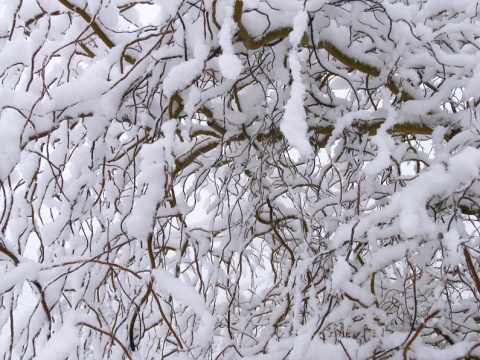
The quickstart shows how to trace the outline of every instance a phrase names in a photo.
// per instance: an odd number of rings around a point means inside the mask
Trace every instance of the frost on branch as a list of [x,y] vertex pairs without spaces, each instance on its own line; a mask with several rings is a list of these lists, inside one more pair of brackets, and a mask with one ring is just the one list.
[[318,354],[331,359],[476,359],[480,357],[480,310],[479,244],[480,188],[479,65],[480,33],[479,0],[433,1],[408,0],[360,1],[171,0],[101,1],[67,0],[13,0],[0,3],[0,314],[0,353],[4,358],[115,359],[239,359],[318,359]]

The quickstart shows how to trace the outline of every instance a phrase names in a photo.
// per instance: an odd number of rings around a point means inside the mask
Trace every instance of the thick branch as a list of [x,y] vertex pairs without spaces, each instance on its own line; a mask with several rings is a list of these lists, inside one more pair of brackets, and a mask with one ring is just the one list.
[[[58,0],[59,2],[70,10],[76,13],[83,18],[86,22],[90,24],[90,26],[94,32],[102,41],[108,48],[112,48],[116,45],[108,37],[99,26],[86,11],[77,6],[70,3],[66,0]],[[135,64],[135,60],[131,57],[125,54],[125,61],[131,64]]]
[[[275,29],[268,32],[260,38],[254,39],[249,33],[241,21],[243,8],[243,0],[237,0],[235,4],[233,19],[237,24],[239,30],[238,33],[240,39],[248,50],[256,50],[274,41],[288,37],[293,28],[291,27],[284,27]],[[347,55],[332,43],[327,41],[320,41],[317,48],[326,50],[329,54],[342,63],[356,70],[372,76],[377,77],[381,74],[381,70],[374,66]],[[393,79],[389,79],[385,86],[395,95],[400,94],[400,100],[405,101],[414,99],[411,95],[399,89],[399,88]],[[308,42],[307,35],[305,34],[301,44],[306,46]]]

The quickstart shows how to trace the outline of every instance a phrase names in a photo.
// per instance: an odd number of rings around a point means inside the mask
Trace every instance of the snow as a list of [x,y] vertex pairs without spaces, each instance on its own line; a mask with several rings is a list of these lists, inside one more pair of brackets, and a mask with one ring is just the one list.
[[4,181],[11,172],[19,160],[21,156],[19,148],[19,144],[20,136],[24,123],[16,117],[13,110],[8,109],[2,111],[0,114],[0,127],[2,130],[0,133],[0,141],[2,145],[0,148],[0,180]]
[[172,68],[163,82],[163,88],[166,96],[170,97],[177,91],[185,87],[194,81],[194,80],[201,72],[203,70],[204,64],[208,54],[208,48],[203,43],[196,43],[194,50],[194,54],[193,58],[177,65],[173,69]]
[[289,57],[289,63],[294,79],[290,96],[290,98],[285,106],[285,111],[283,120],[280,126],[282,132],[290,144],[299,151],[300,154],[307,157],[311,155],[313,151],[307,139],[307,127],[305,111],[303,107],[303,99],[305,91],[305,87],[302,82],[300,71],[300,63],[297,57],[294,53],[291,53]]
[[294,48],[299,45],[307,29],[308,16],[306,12],[302,11],[301,11],[294,17],[293,22],[293,31],[290,32],[289,36],[289,40],[292,45],[293,49]]
[[306,28],[307,18],[307,13],[301,12],[294,17],[294,30],[289,34],[289,39],[293,47],[289,55],[289,64],[292,75],[293,81],[290,97],[285,107],[284,118],[280,126],[282,132],[290,144],[303,156],[307,157],[311,156],[313,150],[307,139],[307,133],[308,129],[306,121],[306,117],[303,100],[306,88],[303,83],[301,72],[301,63],[296,48],[299,44]]
[[21,284],[27,280],[35,280],[38,273],[40,269],[37,264],[32,261],[26,261],[22,262],[16,267],[3,276],[2,277],[2,282],[0,285],[0,293],[4,293],[11,290],[16,284]]
[[152,275],[159,290],[163,290],[172,295],[173,298],[192,309],[200,319],[200,325],[197,331],[197,336],[195,340],[196,345],[202,346],[211,341],[211,338],[215,324],[215,319],[210,313],[203,298],[189,286],[182,284],[179,280],[169,273],[161,269],[156,269],[152,271]]
[[69,357],[73,353],[75,352],[78,345],[80,345],[79,328],[76,324],[66,323],[56,332],[55,332],[51,338],[34,359],[37,360],[62,360]]
[[225,4],[225,17],[218,36],[219,38],[219,43],[223,51],[223,52],[218,58],[218,62],[220,70],[224,77],[231,80],[236,80],[242,71],[243,66],[241,61],[238,56],[234,54],[232,38],[237,29],[237,27],[233,19],[233,2],[231,1],[227,4]]
[[[91,24],[59,2],[26,0],[0,3],[0,350],[2,357],[50,359],[80,358],[265,359],[366,359],[387,357],[442,360],[479,356],[478,297],[475,278],[480,240],[480,129],[478,125],[479,51],[478,1],[340,1],[244,0],[241,20],[233,17],[237,1],[72,1],[96,20]],[[238,20],[254,40],[268,39],[255,50],[240,36]],[[96,26],[115,44],[112,48]]]
[[225,78],[232,80],[234,80],[238,78],[242,71],[242,64],[240,60],[237,55],[231,54],[222,54],[218,59],[219,66],[220,70]]

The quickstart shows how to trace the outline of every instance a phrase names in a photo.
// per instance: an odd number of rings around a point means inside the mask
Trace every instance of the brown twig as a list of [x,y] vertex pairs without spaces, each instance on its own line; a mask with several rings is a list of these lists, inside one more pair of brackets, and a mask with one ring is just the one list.
[[435,316],[441,311],[437,310],[436,310],[426,317],[422,323],[420,325],[416,331],[413,336],[407,343],[404,348],[403,353],[403,360],[407,360],[407,354],[408,350],[412,343],[413,343],[420,333],[425,326],[427,322]]

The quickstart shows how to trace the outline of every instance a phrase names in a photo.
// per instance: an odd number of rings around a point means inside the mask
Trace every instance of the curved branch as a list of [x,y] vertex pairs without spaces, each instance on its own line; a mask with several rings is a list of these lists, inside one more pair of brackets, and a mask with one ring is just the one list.
[[127,349],[116,336],[112,333],[110,333],[95,326],[89,324],[85,322],[80,322],[76,324],[78,325],[85,326],[109,337],[117,343],[122,349],[126,357],[130,360],[132,360],[132,358]]

